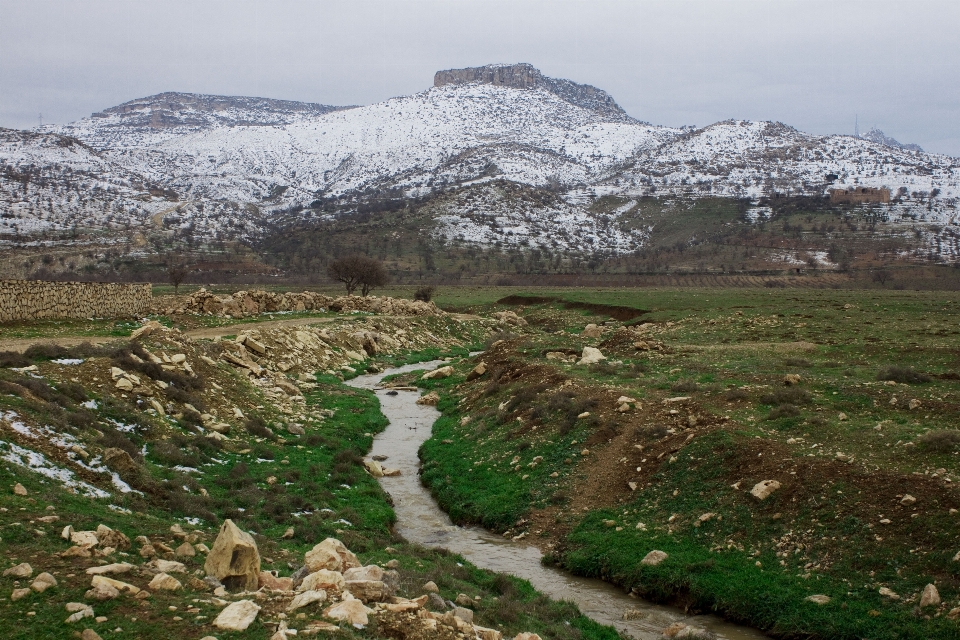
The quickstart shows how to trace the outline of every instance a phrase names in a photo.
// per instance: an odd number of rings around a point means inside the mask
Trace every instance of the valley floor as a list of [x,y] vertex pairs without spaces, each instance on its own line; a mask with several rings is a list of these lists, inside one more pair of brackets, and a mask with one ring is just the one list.
[[[283,625],[319,634],[320,607],[285,613],[290,596],[261,590],[261,615],[243,634],[223,634],[210,625],[227,599],[212,596],[204,580],[203,557],[224,517],[254,534],[266,569],[288,577],[302,564],[303,553],[328,536],[342,540],[362,561],[399,567],[399,595],[413,597],[432,579],[445,599],[473,600],[475,623],[511,636],[528,631],[556,639],[613,638],[617,632],[537,593],[522,581],[476,569],[455,556],[407,544],[393,533],[394,510],[362,459],[385,422],[373,394],[341,384],[359,372],[447,357],[453,375],[423,380],[421,370],[393,377],[390,384],[435,390],[442,415],[421,451],[423,480],[456,522],[475,522],[544,550],[548,561],[585,576],[603,577],[642,597],[728,617],[785,638],[959,638],[960,596],[959,474],[960,348],[956,293],[792,289],[512,289],[506,300],[500,290],[465,288],[440,292],[462,315],[389,316],[306,313],[301,316],[164,316],[131,341],[137,323],[86,321],[2,327],[4,337],[55,343],[0,354],[0,494],[0,548],[6,569],[28,561],[32,578],[0,577],[8,591],[28,588],[39,572],[50,572],[58,585],[0,605],[0,625],[17,638],[67,638],[87,627],[103,637],[270,637]],[[158,560],[181,562],[181,590],[91,602],[89,569],[116,561],[134,565],[122,579],[144,589],[160,570]],[[59,535],[64,526],[93,532],[101,524],[126,535],[114,547],[80,550]],[[419,631],[387,616],[361,630],[344,625],[338,633],[352,637],[417,637]],[[69,601],[91,604],[96,616],[65,624]],[[57,338],[109,337],[102,345],[57,346]]]

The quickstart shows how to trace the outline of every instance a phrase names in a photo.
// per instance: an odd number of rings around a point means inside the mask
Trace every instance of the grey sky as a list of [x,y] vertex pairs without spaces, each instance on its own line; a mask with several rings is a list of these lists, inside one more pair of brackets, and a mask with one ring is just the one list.
[[902,142],[919,142],[927,151],[960,155],[960,2],[935,0],[801,0],[671,0],[667,1],[583,0],[303,0],[0,0],[0,127],[35,127],[40,111],[46,123],[72,121],[126,100],[166,91],[259,96],[336,104],[367,104],[428,88],[437,69],[501,62],[530,62],[548,75],[595,85],[609,92],[630,115],[658,124],[702,126],[728,117],[778,120],[812,133],[851,133],[858,113],[862,132],[874,124]]

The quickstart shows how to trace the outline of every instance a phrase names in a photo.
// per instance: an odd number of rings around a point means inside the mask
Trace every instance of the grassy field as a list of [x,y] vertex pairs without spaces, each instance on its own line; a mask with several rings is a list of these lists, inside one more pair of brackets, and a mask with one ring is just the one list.
[[[510,536],[524,535],[550,553],[551,560],[578,573],[606,578],[647,597],[719,613],[786,637],[851,638],[960,638],[955,618],[960,610],[960,572],[956,480],[960,475],[960,348],[956,294],[903,291],[769,290],[535,290],[529,294],[585,304],[586,309],[564,308],[561,302],[490,307],[517,311],[530,323],[482,356],[490,372],[476,382],[464,383],[465,364],[458,375],[434,384],[444,390],[440,406],[444,413],[423,449],[424,478],[442,504],[460,522],[478,522]],[[583,346],[598,346],[608,360],[588,367],[574,363]],[[919,610],[919,594],[926,584],[936,584],[943,604]],[[762,502],[747,492],[763,480],[777,480],[782,487]],[[477,308],[500,292],[461,291],[461,304]],[[639,563],[653,548],[667,552],[670,559],[655,567]],[[622,306],[645,311],[629,321],[611,321]],[[600,338],[580,335],[586,323],[607,323]],[[832,598],[822,606],[805,599],[813,594]],[[896,593],[896,599],[879,594],[881,587]],[[618,397],[631,398],[621,412]]]

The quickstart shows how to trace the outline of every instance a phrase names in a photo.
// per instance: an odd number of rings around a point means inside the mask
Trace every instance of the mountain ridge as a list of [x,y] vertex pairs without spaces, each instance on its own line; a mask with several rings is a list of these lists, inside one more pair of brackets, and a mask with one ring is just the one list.
[[[301,221],[358,210],[382,199],[414,199],[494,181],[506,181],[563,194],[563,203],[541,210],[530,204],[514,205],[493,195],[474,201],[501,213],[499,222],[460,208],[437,212],[437,237],[462,238],[479,245],[535,246],[537,235],[565,239],[565,250],[578,250],[578,220],[593,229],[592,202],[607,196],[672,198],[725,197],[754,202],[780,196],[826,197],[829,188],[886,187],[893,193],[896,219],[942,225],[956,225],[960,182],[960,160],[851,136],[815,136],[778,122],[727,120],[698,129],[659,126],[632,119],[601,89],[546,77],[531,65],[523,63],[438,71],[431,89],[365,106],[343,107],[268,99],[168,92],[126,102],[67,125],[45,126],[37,133],[81,141],[92,153],[77,155],[49,139],[0,134],[0,164],[4,166],[0,195],[0,238],[40,229],[60,230],[122,219],[135,226],[169,218],[203,238],[251,239],[274,220]],[[636,251],[649,231],[617,227],[620,214],[613,211],[604,225],[613,230],[605,236],[594,232],[580,250]],[[85,185],[98,185],[93,198],[78,194],[77,175]],[[43,178],[24,187],[13,176],[33,172]]]

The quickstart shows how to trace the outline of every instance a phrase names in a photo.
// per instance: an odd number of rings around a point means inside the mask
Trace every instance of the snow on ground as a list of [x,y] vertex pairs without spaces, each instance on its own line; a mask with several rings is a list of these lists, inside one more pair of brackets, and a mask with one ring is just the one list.
[[[271,221],[295,221],[313,212],[297,213],[316,199],[344,196],[356,201],[400,194],[416,197],[452,187],[472,189],[504,180],[565,193],[561,202],[541,207],[491,202],[489,211],[455,207],[440,213],[441,237],[479,244],[628,252],[643,243],[647,231],[623,229],[616,219],[632,206],[629,202],[609,216],[595,216],[587,210],[596,198],[614,194],[634,201],[641,196],[734,197],[754,200],[774,194],[823,195],[830,188],[887,187],[899,202],[883,209],[887,217],[912,225],[956,225],[960,196],[960,160],[856,137],[808,135],[781,123],[729,120],[698,129],[661,127],[573,104],[547,89],[521,89],[483,84],[451,84],[361,107],[339,110],[317,104],[170,93],[137,100],[68,125],[43,127],[38,133],[0,129],[0,244],[43,243],[38,234],[99,230],[102,243],[117,242],[156,230],[187,233],[204,239],[251,240],[263,233]],[[951,232],[922,230],[941,255],[957,256],[956,239]]]
[[12,443],[0,440],[0,459],[31,470],[77,491],[83,495],[96,498],[103,498],[110,497],[109,493],[77,479],[73,472],[59,467],[50,462],[46,457],[37,452],[29,450]]

